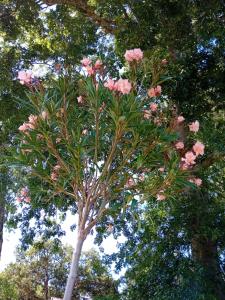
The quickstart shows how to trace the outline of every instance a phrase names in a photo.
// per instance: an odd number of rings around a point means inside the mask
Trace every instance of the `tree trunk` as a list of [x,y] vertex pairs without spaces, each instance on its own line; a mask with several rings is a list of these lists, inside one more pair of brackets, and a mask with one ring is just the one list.
[[191,240],[192,252],[192,256],[194,261],[195,261],[204,268],[204,281],[207,286],[207,288],[211,291],[212,295],[216,297],[216,299],[221,300],[225,300],[225,283],[222,277],[219,264],[219,259],[218,255],[217,244],[211,240],[206,238],[199,235],[195,235]]
[[47,269],[45,276],[45,280],[44,284],[45,288],[45,300],[48,300],[49,299],[48,295],[49,293],[49,286],[48,288],[49,284],[49,280],[48,271]]
[[72,299],[73,289],[76,282],[77,276],[78,276],[79,262],[84,241],[85,240],[85,236],[82,234],[78,232],[78,236],[76,246],[73,252],[71,267],[70,268],[70,272],[68,277],[65,291],[63,300],[70,300]]

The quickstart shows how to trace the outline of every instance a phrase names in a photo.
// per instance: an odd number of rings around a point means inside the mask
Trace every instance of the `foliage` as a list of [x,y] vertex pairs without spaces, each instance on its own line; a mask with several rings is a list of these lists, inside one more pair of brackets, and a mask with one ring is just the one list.
[[17,300],[18,298],[18,292],[12,281],[12,279],[8,277],[5,273],[6,272],[2,272],[0,275],[0,297],[1,299],[10,300]]
[[[179,168],[181,153],[174,148],[174,142],[179,138],[179,132],[176,133],[176,117],[164,112],[168,109],[162,99],[160,111],[153,112],[152,121],[143,118],[143,114],[151,99],[145,96],[142,101],[137,94],[141,87],[136,88],[134,78],[137,66],[135,64],[131,69],[131,78],[134,88],[130,94],[111,91],[103,86],[104,78],[100,72],[98,77],[94,75],[78,82],[79,93],[74,89],[75,85],[73,80],[66,76],[52,82],[52,87],[45,89],[42,84],[38,84],[35,92],[32,87],[29,96],[32,105],[25,101],[25,105],[31,109],[30,123],[24,123],[20,128],[21,132],[19,140],[20,145],[13,156],[31,181],[27,181],[25,191],[18,191],[18,201],[32,199],[30,209],[32,218],[36,210],[42,209],[46,212],[50,209],[66,210],[72,208],[74,213],[78,207],[79,220],[78,225],[86,236],[103,215],[113,206],[120,204],[116,201],[118,197],[125,200],[125,206],[129,205],[134,196],[138,194],[143,195],[150,192],[155,195],[162,190],[169,195],[174,189],[180,190],[186,181],[187,173]],[[160,79],[160,73],[154,71],[152,79],[154,86]],[[159,176],[159,166],[165,166],[166,172],[164,176]],[[147,71],[148,61],[144,61],[143,65]],[[79,94],[82,95],[78,103],[76,99]],[[29,208],[25,207],[24,210],[29,212]],[[128,181],[132,179],[132,185]],[[88,211],[84,214],[83,209]],[[143,179],[139,180],[141,174]],[[106,208],[109,202],[110,206]]]

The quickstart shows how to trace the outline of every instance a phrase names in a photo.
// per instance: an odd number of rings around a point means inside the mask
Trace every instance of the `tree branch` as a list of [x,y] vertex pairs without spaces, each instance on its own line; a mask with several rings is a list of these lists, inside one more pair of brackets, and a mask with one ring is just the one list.
[[94,9],[88,5],[88,1],[86,0],[43,0],[42,2],[47,5],[49,6],[54,5],[67,5],[75,7],[78,11],[88,18],[94,23],[103,28],[103,30],[107,33],[111,33],[111,34],[115,31],[116,27],[116,23],[112,20],[107,19],[97,15]]

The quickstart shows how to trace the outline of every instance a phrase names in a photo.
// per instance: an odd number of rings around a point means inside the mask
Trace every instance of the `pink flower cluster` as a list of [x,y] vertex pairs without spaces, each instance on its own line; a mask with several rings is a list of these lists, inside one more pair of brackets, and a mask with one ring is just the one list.
[[157,200],[160,201],[166,200],[166,197],[164,193],[164,190],[163,190],[159,191],[159,192],[156,196]]
[[151,111],[149,110],[144,110],[144,118],[146,119],[150,119],[151,117]]
[[108,79],[108,81],[104,83],[104,86],[110,90],[111,91],[117,91],[122,93],[123,94],[129,94],[132,88],[132,86],[128,79],[120,79],[117,81],[111,80],[113,79]]
[[158,108],[158,104],[154,103],[151,103],[150,105],[150,109],[152,112],[156,112]]
[[91,76],[95,74],[95,72],[101,70],[103,66],[102,61],[98,59],[95,63],[93,67],[92,62],[89,58],[83,58],[81,61],[82,65],[86,70],[89,76]]
[[18,74],[18,79],[19,79],[21,84],[23,85],[25,84],[29,85],[32,81],[32,72],[30,71],[19,71]]
[[178,116],[177,119],[177,123],[180,124],[186,119],[182,116]]
[[175,144],[175,148],[178,150],[180,150],[184,148],[184,143],[181,141],[180,141]]
[[158,104],[154,103],[151,103],[149,107],[151,109],[149,110],[144,110],[144,118],[146,119],[150,119],[152,115],[152,111],[153,113],[157,111],[158,107]]
[[184,158],[182,158],[183,163],[184,161],[183,169],[186,169],[191,166],[195,164],[196,164],[195,160],[199,155],[203,155],[204,153],[204,151],[205,145],[198,141],[193,145],[193,151],[189,151],[186,153]]
[[84,102],[84,100],[82,96],[79,96],[78,98],[77,96],[77,100],[78,104],[83,104]]
[[136,184],[133,178],[132,177],[128,178],[128,179],[125,185],[126,188],[131,188],[136,185]]
[[131,62],[135,61],[139,61],[143,59],[143,53],[140,48],[135,48],[137,49],[127,50],[126,51],[124,56],[126,60],[126,61]]
[[35,129],[37,122],[38,117],[34,115],[30,115],[28,119],[30,121],[26,123],[23,123],[19,128],[18,127],[19,131],[23,132],[27,132],[29,130]]
[[188,180],[190,181],[189,182],[196,184],[194,185],[201,186],[202,184],[202,180],[199,178],[192,178]]
[[[39,117],[35,115],[30,115],[28,118],[28,122],[24,123],[20,126],[19,126],[18,130],[22,132],[27,133],[28,130],[32,130],[36,128],[37,126],[38,119]],[[45,120],[49,117],[48,112],[44,111],[40,114],[40,118],[43,120]]]
[[198,132],[199,130],[200,125],[198,121],[196,119],[196,121],[191,123],[189,126],[189,130],[193,132]]
[[154,88],[150,88],[148,91],[148,95],[150,98],[160,96],[162,91],[161,86],[159,85]]
[[29,203],[31,202],[31,199],[28,195],[29,191],[27,187],[23,188],[22,188],[19,194],[19,196],[17,196],[16,200],[20,203],[24,201],[24,202]]
[[168,64],[168,63],[167,59],[162,59],[161,63],[163,64],[161,65],[165,65],[164,66]]

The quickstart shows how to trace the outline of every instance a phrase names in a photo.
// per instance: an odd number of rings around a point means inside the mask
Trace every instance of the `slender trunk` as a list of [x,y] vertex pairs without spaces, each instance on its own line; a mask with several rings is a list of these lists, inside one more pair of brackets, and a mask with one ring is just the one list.
[[73,290],[78,274],[79,262],[83,245],[85,238],[86,237],[82,234],[79,234],[78,232],[78,236],[76,246],[73,252],[72,261],[70,269],[70,272],[68,277],[65,291],[63,300],[71,300],[72,298]]
[[1,260],[1,256],[3,241],[3,231],[5,219],[5,201],[3,197],[1,197],[0,200],[0,258]]
[[44,282],[45,290],[45,300],[48,300],[49,289],[48,284],[49,286],[49,280],[48,271],[47,269],[45,276],[45,284]]

